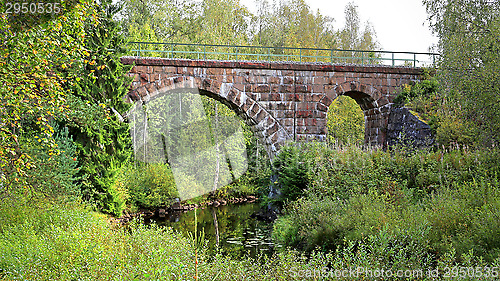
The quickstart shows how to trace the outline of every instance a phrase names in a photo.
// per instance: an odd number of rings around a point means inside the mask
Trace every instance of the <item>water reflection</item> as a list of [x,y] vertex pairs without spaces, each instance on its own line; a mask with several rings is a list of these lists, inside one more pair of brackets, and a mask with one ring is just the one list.
[[[255,257],[262,253],[270,253],[281,246],[274,243],[271,239],[272,223],[257,220],[249,216],[260,209],[258,204],[246,204],[244,205],[228,205],[215,208],[197,209],[198,231],[200,233],[204,231],[205,238],[208,242],[210,251],[214,251],[218,245],[221,252],[235,257],[246,255]],[[187,235],[189,233],[193,234],[195,227],[194,211],[187,212],[176,212],[167,214],[165,218],[157,218],[156,222],[160,225],[168,226]]]

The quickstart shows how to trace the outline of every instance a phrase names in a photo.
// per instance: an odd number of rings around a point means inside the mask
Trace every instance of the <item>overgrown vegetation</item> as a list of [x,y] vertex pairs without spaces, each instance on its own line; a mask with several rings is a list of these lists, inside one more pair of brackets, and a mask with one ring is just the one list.
[[[282,196],[273,199],[286,208],[273,227],[276,241],[294,248],[255,261],[249,258],[237,260],[217,254],[209,257],[203,244],[167,229],[135,222],[126,227],[111,224],[105,212],[119,217],[122,212],[164,206],[178,195],[171,168],[167,163],[148,164],[131,161],[133,152],[127,125],[120,120],[130,106],[122,100],[128,90],[127,68],[119,62],[125,38],[155,42],[162,38],[180,42],[250,44],[295,47],[370,49],[378,47],[370,25],[361,31],[355,5],[346,7],[346,27],[336,32],[331,27],[331,19],[311,12],[305,2],[298,0],[271,7],[264,1],[258,2],[259,12],[253,16],[236,1],[207,0],[198,5],[190,2],[124,1],[126,16],[118,17],[119,7],[110,1],[69,1],[64,14],[35,19],[22,26],[12,26],[11,17],[0,13],[0,136],[0,279],[177,280],[193,279],[230,280],[301,280],[306,273],[326,269],[332,271],[360,267],[396,270],[413,269],[435,269],[456,266],[475,267],[500,267],[500,166],[498,100],[499,3],[494,1],[425,1],[436,33],[440,38],[438,48],[442,56],[436,68],[419,83],[404,86],[397,101],[409,107],[435,130],[439,146],[421,150],[396,147],[388,151],[365,150],[355,145],[362,141],[362,116],[356,103],[346,103],[340,99],[331,106],[328,127],[331,145],[295,143],[283,148],[271,166],[262,145],[244,125],[249,172],[230,184],[209,195],[217,199],[258,193],[265,198],[272,173],[277,173]],[[234,116],[234,112],[207,98],[203,101],[208,116]],[[124,29],[115,20],[119,17]]]
[[[391,152],[367,151],[354,147],[336,149],[321,145],[302,145],[300,150],[294,146],[284,150],[290,154],[301,155],[303,174],[297,175],[293,170],[288,176],[296,176],[306,183],[300,199],[286,206],[286,214],[276,222],[274,236],[282,243],[310,251],[318,247],[326,250],[341,251],[351,243],[362,245],[369,240],[371,244],[392,243],[385,240],[405,237],[402,251],[409,251],[404,256],[420,253],[415,259],[422,266],[429,262],[434,264],[453,255],[453,262],[462,262],[465,255],[488,262],[498,262],[500,240],[496,239],[500,230],[498,223],[486,222],[500,215],[499,162],[499,149],[474,151],[463,149],[433,152],[427,151],[408,152],[396,150]],[[395,249],[387,249],[378,256],[389,260]],[[298,164],[292,155],[293,166]],[[295,183],[282,181],[283,185]],[[291,189],[285,186],[284,190]]]
[[356,144],[361,145],[364,143],[365,125],[364,114],[360,107],[355,100],[347,96],[338,96],[329,107],[327,119],[327,142],[334,144],[341,145]]

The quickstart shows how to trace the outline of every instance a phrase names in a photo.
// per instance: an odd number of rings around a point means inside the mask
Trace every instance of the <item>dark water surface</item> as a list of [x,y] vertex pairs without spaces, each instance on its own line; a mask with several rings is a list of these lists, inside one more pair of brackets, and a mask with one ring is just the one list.
[[[259,211],[260,207],[258,203],[250,203],[246,204],[241,204],[220,206],[216,208],[212,207],[204,209],[197,209],[197,222],[198,236],[204,231],[205,241],[208,241],[209,249],[212,254],[216,248],[217,242],[217,235],[219,238],[219,248],[222,253],[237,257],[248,255],[255,257],[262,253],[271,253],[282,245],[273,244],[271,238],[272,226],[271,222],[262,221],[249,217],[254,213]],[[186,212],[175,212],[167,214],[165,218],[157,218],[153,220],[159,225],[171,227],[175,230],[179,231],[187,237],[194,234],[195,215],[194,210]]]

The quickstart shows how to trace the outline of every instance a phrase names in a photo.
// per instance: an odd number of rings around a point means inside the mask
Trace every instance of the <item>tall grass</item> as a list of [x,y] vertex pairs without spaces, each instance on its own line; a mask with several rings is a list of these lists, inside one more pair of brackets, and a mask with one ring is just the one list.
[[[456,149],[444,151],[415,151],[399,150],[386,152],[378,150],[365,150],[355,147],[333,148],[318,144],[285,149],[285,155],[301,155],[301,165],[308,168],[302,174],[306,186],[301,186],[301,197],[286,206],[285,213],[275,224],[273,236],[280,243],[311,252],[318,247],[324,250],[345,252],[351,246],[359,249],[360,245],[385,245],[389,248],[380,252],[378,259],[389,259],[387,266],[392,267],[394,251],[406,251],[406,255],[418,255],[417,259],[422,266],[429,263],[436,264],[447,257],[453,256],[453,262],[464,262],[468,256],[490,263],[498,262],[500,255],[500,219],[499,150],[473,151],[465,149]],[[410,262],[405,258],[397,262],[402,264]],[[301,174],[294,173],[289,176],[297,176]],[[294,187],[287,187],[283,190],[290,190]]]
[[[318,270],[328,265],[329,260],[320,255],[306,262],[303,256],[294,251],[286,252],[270,257],[262,256],[259,261],[248,258],[237,260],[218,254],[209,257],[205,246],[196,247],[196,239],[189,239],[169,229],[156,226],[146,226],[139,221],[134,221],[128,228],[110,225],[108,218],[78,204],[54,204],[48,201],[34,200],[20,206],[16,199],[0,202],[0,280],[182,280],[194,280],[195,275],[200,280],[302,280],[300,276],[294,273],[298,270]],[[21,206],[23,212],[15,212]]]

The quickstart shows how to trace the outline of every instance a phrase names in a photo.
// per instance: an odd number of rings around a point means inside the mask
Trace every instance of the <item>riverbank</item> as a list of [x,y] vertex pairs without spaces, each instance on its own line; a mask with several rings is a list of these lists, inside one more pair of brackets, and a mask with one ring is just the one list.
[[195,241],[170,228],[133,222],[125,228],[110,224],[106,216],[95,212],[80,203],[59,203],[43,198],[16,196],[0,201],[0,280],[138,280],[246,280],[301,280],[292,276],[291,269],[312,270],[329,263],[323,256],[319,256],[308,262],[301,259],[299,253],[289,252],[274,255],[272,258],[264,255],[258,257],[259,262],[252,258],[244,257],[237,259],[218,253],[209,255],[204,240]]
[[204,209],[208,207],[215,207],[224,206],[228,204],[233,204],[254,203],[258,201],[257,197],[252,195],[248,195],[244,197],[224,199],[207,200],[203,201],[198,204],[190,204],[186,202],[176,202],[170,205],[163,208],[158,208],[151,210],[142,210],[138,212],[134,213],[126,213],[118,218],[110,218],[113,223],[125,224],[136,218],[150,219],[155,217],[160,218],[166,217],[169,213],[178,212],[186,212],[194,210],[198,208],[200,209]]

